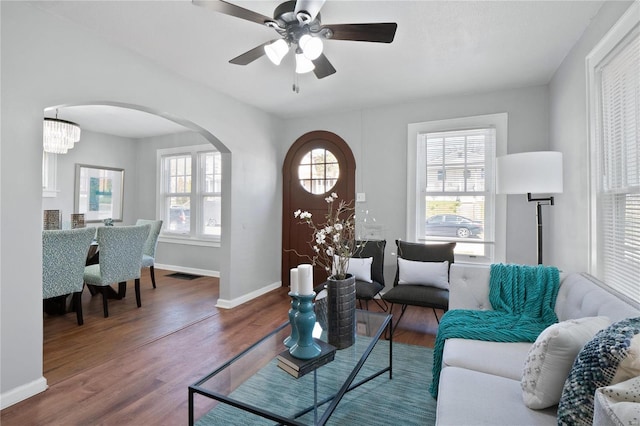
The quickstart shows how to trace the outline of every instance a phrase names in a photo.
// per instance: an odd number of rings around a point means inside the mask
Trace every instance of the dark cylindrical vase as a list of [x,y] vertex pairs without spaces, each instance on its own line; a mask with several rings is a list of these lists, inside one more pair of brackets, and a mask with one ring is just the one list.
[[327,282],[327,297],[328,343],[339,349],[346,348],[354,344],[355,340],[356,321],[355,318],[356,302],[355,277],[350,274],[343,280],[337,280],[330,277]]

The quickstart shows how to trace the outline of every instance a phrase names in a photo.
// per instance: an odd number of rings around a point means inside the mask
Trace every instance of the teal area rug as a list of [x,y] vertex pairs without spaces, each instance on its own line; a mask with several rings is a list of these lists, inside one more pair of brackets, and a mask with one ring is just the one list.
[[[387,372],[346,394],[328,421],[329,425],[364,425],[368,426],[409,425],[431,426],[435,424],[436,402],[429,393],[433,358],[433,350],[425,347],[393,343],[393,380]],[[313,396],[313,373],[308,374],[298,379],[294,379],[276,366],[278,361],[274,360],[235,390],[232,395],[242,399],[251,398],[257,405],[273,407],[272,411],[282,413],[311,405]],[[195,423],[199,426],[210,425],[273,425],[274,422],[220,403]],[[388,341],[381,340],[376,346],[354,382],[388,365]],[[318,380],[323,380],[322,386],[338,389],[341,383],[336,377],[345,378],[350,371],[340,371],[340,363],[332,362],[322,367],[322,374],[318,373]],[[308,413],[297,420],[305,424],[314,424],[313,413]],[[287,395],[291,395],[292,386],[301,388],[301,392],[294,392],[301,396],[294,401]],[[349,349],[344,349],[336,352],[336,359],[350,356]],[[323,406],[319,411],[318,418],[325,411]]]

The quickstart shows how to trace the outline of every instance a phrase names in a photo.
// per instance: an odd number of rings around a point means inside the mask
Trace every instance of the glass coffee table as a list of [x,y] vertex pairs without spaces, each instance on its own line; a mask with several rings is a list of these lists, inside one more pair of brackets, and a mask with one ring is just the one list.
[[[189,387],[189,426],[194,424],[194,401],[196,394],[208,398],[212,408],[197,421],[197,425],[220,424],[230,425],[263,424],[304,425],[324,425],[334,413],[340,410],[340,404],[347,392],[358,392],[357,388],[387,372],[392,380],[392,363],[391,314],[356,310],[357,331],[355,344],[348,348],[337,350],[334,360],[299,378],[295,378],[278,366],[277,355],[286,349],[282,341],[290,334],[289,322],[285,323],[197,382]],[[326,341],[326,333],[317,322],[313,337]],[[381,339],[385,331],[390,340]]]

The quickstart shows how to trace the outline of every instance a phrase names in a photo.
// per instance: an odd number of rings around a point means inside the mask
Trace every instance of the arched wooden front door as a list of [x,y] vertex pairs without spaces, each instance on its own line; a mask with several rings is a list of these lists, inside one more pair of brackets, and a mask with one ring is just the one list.
[[[308,258],[298,256],[293,250],[301,254],[312,256],[312,251],[308,243],[312,237],[312,230],[305,224],[301,224],[292,214],[297,210],[308,211],[313,214],[314,223],[324,223],[327,210],[326,196],[334,191],[340,198],[348,202],[355,199],[355,159],[347,143],[336,134],[326,131],[314,131],[301,136],[290,148],[285,158],[283,168],[283,229],[282,282],[285,287],[289,287],[289,270],[303,263],[311,263]],[[328,276],[322,268],[314,268],[314,286],[324,282]]]

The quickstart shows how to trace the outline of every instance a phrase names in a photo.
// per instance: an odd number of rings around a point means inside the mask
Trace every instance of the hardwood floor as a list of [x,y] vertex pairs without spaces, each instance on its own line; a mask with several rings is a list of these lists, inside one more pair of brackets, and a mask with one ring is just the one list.
[[[44,375],[50,385],[47,391],[0,411],[0,422],[3,426],[22,425],[179,425],[188,423],[188,386],[286,320],[289,307],[289,299],[286,288],[279,289],[231,310],[215,308],[219,292],[218,279],[203,277],[189,281],[169,277],[170,271],[156,270],[157,290],[151,287],[148,269],[144,269],[142,279],[142,308],[137,308],[131,282],[125,300],[109,300],[109,318],[103,318],[101,296],[91,297],[88,291],[83,293],[84,326],[77,326],[73,312],[57,317],[44,314]],[[409,307],[394,336],[394,341],[432,347],[438,325],[430,309]],[[196,419],[209,409],[206,404],[196,404]],[[374,304],[370,304],[370,310],[381,310]],[[399,316],[399,307],[394,308],[394,317]]]

